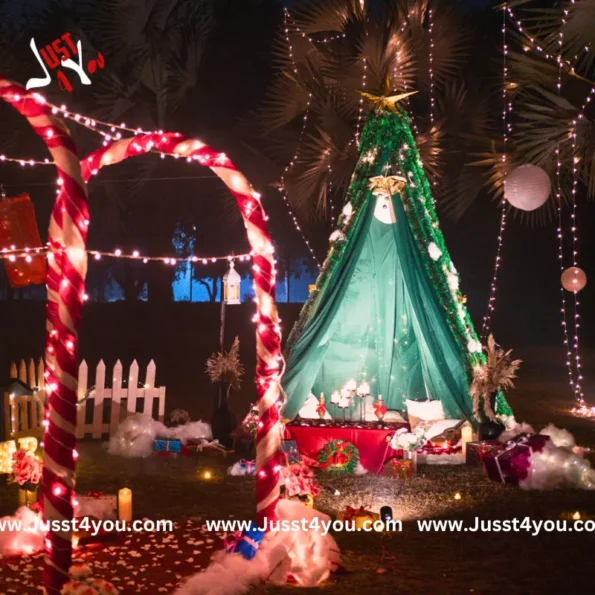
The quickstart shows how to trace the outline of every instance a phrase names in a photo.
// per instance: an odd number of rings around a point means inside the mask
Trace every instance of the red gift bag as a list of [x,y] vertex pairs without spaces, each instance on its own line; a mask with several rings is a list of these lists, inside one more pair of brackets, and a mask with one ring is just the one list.
[[[0,249],[14,250],[15,249],[36,248],[41,246],[41,240],[36,222],[34,209],[28,194],[23,193],[15,197],[0,199]],[[20,254],[13,260],[4,257],[5,266],[9,282],[12,288],[24,287],[30,284],[40,284],[46,282],[46,265],[45,254]]]

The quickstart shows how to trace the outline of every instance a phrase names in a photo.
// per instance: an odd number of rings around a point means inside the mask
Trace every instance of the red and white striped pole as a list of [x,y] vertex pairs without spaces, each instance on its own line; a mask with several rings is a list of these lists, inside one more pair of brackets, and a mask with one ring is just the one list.
[[178,133],[154,133],[119,140],[97,150],[82,161],[84,178],[86,182],[103,167],[153,150],[178,156],[210,168],[226,185],[234,196],[242,214],[253,256],[253,272],[257,311],[256,317],[257,359],[256,379],[259,409],[259,421],[257,433],[257,473],[256,484],[257,506],[257,521],[262,527],[265,518],[275,520],[280,488],[279,455],[282,428],[280,419],[281,335],[275,299],[275,272],[274,250],[267,228],[267,217],[258,195],[245,177],[233,164],[225,154],[216,152],[197,139],[186,139]]
[[[53,116],[40,95],[27,92],[23,87],[0,77],[0,96],[26,117],[36,133],[44,140],[55,162],[58,175],[59,194],[52,213],[48,239],[53,251],[49,256],[47,317],[46,366],[46,392],[48,396],[44,422],[44,458],[42,499],[45,521],[70,521],[73,517],[72,501],[75,491],[77,368],[76,352],[78,331],[81,316],[87,263],[86,238],[89,221],[86,186],[82,178],[80,164],[75,145],[63,120]],[[50,531],[46,535],[46,548],[44,582],[47,595],[58,595],[67,579],[72,557],[71,531]]]

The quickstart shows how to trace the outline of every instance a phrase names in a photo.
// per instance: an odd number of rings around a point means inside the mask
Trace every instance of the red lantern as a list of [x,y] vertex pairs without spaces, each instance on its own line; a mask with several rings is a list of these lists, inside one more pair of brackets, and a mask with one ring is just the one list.
[[[41,240],[37,226],[34,209],[28,194],[22,192],[19,196],[0,199],[0,249],[16,250],[30,248],[36,248],[41,246]],[[46,282],[46,263],[44,254],[25,253],[16,255],[12,258],[4,258],[5,265],[10,286],[14,288],[24,287],[30,284],[40,284]]]

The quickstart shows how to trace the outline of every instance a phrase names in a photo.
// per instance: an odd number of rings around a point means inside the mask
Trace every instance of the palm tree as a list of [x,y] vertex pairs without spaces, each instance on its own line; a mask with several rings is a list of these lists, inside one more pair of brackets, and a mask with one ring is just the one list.
[[[513,109],[509,113],[512,130],[506,150],[506,162],[503,167],[501,136],[493,136],[491,150],[483,153],[478,163],[486,169],[486,181],[494,196],[502,198],[504,176],[515,167],[527,163],[539,165],[548,172],[556,190],[551,193],[547,207],[531,215],[531,219],[544,222],[556,212],[558,187],[563,202],[572,203],[575,176],[578,190],[584,189],[589,199],[595,198],[595,137],[593,133],[595,121],[595,47],[595,0],[582,0],[578,2],[560,2],[549,8],[534,8],[534,2],[529,6],[529,0],[518,0],[507,5],[513,10],[507,14],[509,48],[508,65],[507,99]],[[558,184],[558,162],[560,167]]]
[[[485,135],[489,110],[481,100],[478,89],[469,90],[461,70],[468,59],[469,31],[452,2],[421,0],[387,0],[380,6],[358,0],[302,0],[290,14],[286,12],[285,26],[277,40],[276,54],[280,67],[259,118],[267,135],[281,147],[287,164],[290,160],[299,137],[298,155],[283,181],[290,201],[303,211],[332,219],[347,187],[357,156],[357,134],[367,113],[373,106],[362,97],[361,90],[381,90],[396,93],[419,91],[406,105],[414,120],[414,129],[425,166],[435,185],[436,194],[446,200],[459,193],[462,186],[471,186],[460,155],[468,139]],[[452,140],[457,137],[456,150],[447,150]]]

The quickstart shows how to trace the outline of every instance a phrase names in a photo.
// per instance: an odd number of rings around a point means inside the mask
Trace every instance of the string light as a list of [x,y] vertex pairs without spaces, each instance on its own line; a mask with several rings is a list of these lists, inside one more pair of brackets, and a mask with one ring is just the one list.
[[[505,192],[504,190],[502,201],[500,224],[494,269],[490,290],[486,315],[484,315],[481,336],[481,342],[485,343],[491,328],[491,319],[495,309],[498,276],[501,264],[503,240],[507,222],[507,213],[508,207]],[[506,11],[504,8],[502,21],[503,59],[502,92],[502,114],[503,148],[501,159],[503,176],[506,174],[508,138],[512,129],[509,116],[512,109],[512,103],[509,101],[507,92],[508,78],[508,68],[507,63],[508,49],[506,31]]]
[[8,162],[17,163],[21,165],[22,167],[38,165],[53,165],[55,163],[46,158],[44,161],[29,159],[12,158],[2,154],[0,157],[0,162]]
[[[575,397],[579,401],[579,405],[584,405],[584,401],[581,403],[578,393],[578,379],[573,368],[572,357],[567,319],[567,307],[565,289],[561,286],[561,309],[564,347],[566,352],[566,363],[570,387]],[[558,240],[560,272],[563,273],[565,269],[564,254],[563,220],[561,186],[561,159],[560,144],[558,143],[555,151],[556,159],[556,190],[558,225]],[[562,54],[564,35],[564,29],[565,19],[562,17],[562,25],[560,29],[558,44],[559,48],[559,52],[557,60],[558,68],[558,74],[556,86],[558,94],[561,95],[563,65]]]
[[429,9],[428,14],[429,39],[430,43],[429,60],[430,91],[430,120],[432,128],[435,122],[435,109],[436,105],[435,98],[435,91],[433,67],[433,57],[434,45],[433,30],[434,26],[433,13],[433,9]]
[[[577,168],[576,139],[577,135],[576,130],[576,120],[573,120],[573,127],[571,131],[572,137],[572,170],[573,174],[572,195],[571,229],[572,237],[572,259],[573,267],[578,267],[578,236],[577,205],[576,197],[578,182]],[[579,338],[580,318],[579,309],[578,292],[574,292],[574,335],[573,340],[574,356],[576,371],[576,376],[575,395],[580,406],[584,406],[585,402],[581,382],[583,379],[581,372],[581,362],[579,344]]]
[[[88,254],[94,257],[95,260],[101,260],[103,257],[121,259],[127,259],[141,261],[145,264],[149,262],[162,262],[166,264],[173,265],[184,262],[208,264],[220,261],[226,261],[231,262],[237,260],[242,262],[251,260],[252,253],[246,254],[231,254],[224,256],[215,256],[203,257],[195,255],[185,257],[173,256],[143,256],[137,249],[129,254],[124,252],[118,248],[111,252],[92,250],[87,250]],[[29,263],[32,259],[32,255],[46,255],[57,252],[56,250],[51,250],[49,246],[17,249],[14,246],[10,249],[5,248],[0,251],[0,259],[7,259],[13,262],[20,258],[25,259]]]
[[[360,138],[363,119],[364,107],[364,98],[362,94],[359,100],[359,106],[358,113],[355,136],[354,139],[358,148],[360,144]],[[367,61],[365,57],[363,57],[362,85],[362,89],[365,90],[367,89]],[[353,140],[347,145],[349,146],[352,144]]]

